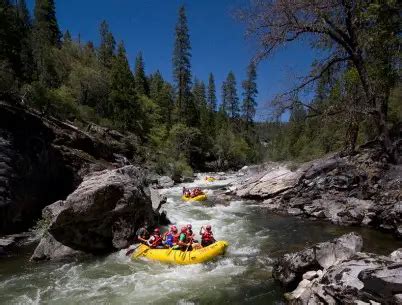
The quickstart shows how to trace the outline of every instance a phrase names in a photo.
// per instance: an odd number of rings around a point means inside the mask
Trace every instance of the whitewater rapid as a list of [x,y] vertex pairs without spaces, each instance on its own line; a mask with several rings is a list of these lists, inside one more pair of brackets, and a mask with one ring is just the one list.
[[395,241],[390,236],[364,229],[337,227],[331,224],[269,214],[265,213],[256,202],[248,201],[231,201],[224,204],[214,203],[214,190],[227,186],[234,180],[236,176],[230,176],[226,179],[210,183],[205,182],[203,174],[193,183],[183,185],[187,187],[199,186],[206,190],[209,198],[207,202],[184,203],[180,200],[182,185],[160,191],[169,198],[163,207],[172,223],[180,226],[191,223],[197,236],[201,226],[211,223],[216,240],[227,240],[230,244],[226,254],[209,263],[194,265],[164,265],[160,263],[143,259],[131,261],[124,250],[102,257],[90,257],[69,263],[53,262],[31,263],[29,259],[32,249],[6,260],[0,260],[0,304],[175,304],[283,304],[282,290],[273,280],[271,276],[273,257],[277,257],[284,253],[299,250],[307,245],[326,240],[353,230],[363,235],[367,249],[381,253],[395,247]]
[[[187,187],[199,186],[206,190],[210,200],[206,202],[185,203],[180,200],[182,185],[160,191],[169,198],[163,207],[172,223],[180,226],[191,223],[197,236],[201,226],[211,223],[216,240],[228,240],[230,245],[225,256],[206,264],[179,266],[164,265],[157,262],[150,262],[143,259],[132,261],[121,251],[102,258],[89,258],[81,261],[64,264],[56,263],[46,263],[32,264],[23,272],[0,282],[1,303],[8,304],[78,304],[183,304],[214,303],[220,301],[221,305],[231,299],[237,301],[232,297],[243,294],[238,282],[243,280],[252,259],[256,265],[256,255],[261,252],[260,245],[269,237],[269,233],[265,228],[258,229],[247,219],[253,205],[246,206],[240,201],[233,201],[225,205],[215,205],[213,201],[214,189],[227,185],[232,181],[233,177],[212,183],[206,182],[201,175],[194,183],[183,185]],[[259,265],[260,274],[266,267],[266,277],[269,277],[270,266]]]

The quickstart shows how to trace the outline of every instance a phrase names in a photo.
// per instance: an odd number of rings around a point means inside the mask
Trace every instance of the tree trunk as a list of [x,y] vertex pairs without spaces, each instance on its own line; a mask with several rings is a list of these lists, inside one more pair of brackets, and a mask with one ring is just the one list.
[[351,118],[346,134],[345,145],[345,152],[349,155],[353,154],[355,151],[356,144],[359,130],[359,124],[357,120],[353,118]]
[[377,128],[377,138],[381,143],[385,152],[391,157],[391,160],[395,160],[394,150],[392,144],[390,137],[389,131],[387,127],[387,108],[388,96],[381,96],[384,94],[377,94],[373,89],[370,83],[368,73],[363,63],[361,56],[355,54],[352,58],[352,60],[356,68],[358,73],[367,99],[368,99],[369,103],[375,110],[373,114],[375,123]]
[[382,144],[384,149],[388,154],[391,158],[391,161],[395,161],[395,151],[390,137],[389,130],[387,126],[387,97],[376,98],[376,115],[375,122],[377,126],[378,137]]

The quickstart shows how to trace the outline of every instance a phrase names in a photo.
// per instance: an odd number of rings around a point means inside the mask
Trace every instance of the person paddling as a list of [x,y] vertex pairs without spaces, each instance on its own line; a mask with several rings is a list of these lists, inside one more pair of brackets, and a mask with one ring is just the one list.
[[150,235],[147,229],[148,229],[148,223],[146,222],[144,222],[143,226],[138,229],[136,233],[137,242],[144,243],[142,244],[147,244],[148,238],[149,240]]
[[176,226],[174,225],[173,224],[170,228],[170,230],[164,235],[164,239],[163,243],[165,246],[170,248],[174,246],[175,243],[177,243],[178,237],[178,230]]
[[163,248],[162,240],[162,236],[161,236],[159,228],[155,228],[151,237],[148,239],[147,244],[152,248]]
[[193,239],[195,235],[192,230],[192,226],[191,224],[187,224],[186,226],[187,230],[187,235],[188,239]]
[[208,246],[216,242],[216,241],[214,238],[211,225],[207,225],[204,229],[204,227],[201,227],[199,234],[201,235],[201,245],[204,247]]
[[181,233],[179,237],[178,243],[177,243],[179,247],[181,250],[185,250],[187,249],[191,251],[191,240],[187,237],[188,231],[187,227],[185,226],[181,228]]

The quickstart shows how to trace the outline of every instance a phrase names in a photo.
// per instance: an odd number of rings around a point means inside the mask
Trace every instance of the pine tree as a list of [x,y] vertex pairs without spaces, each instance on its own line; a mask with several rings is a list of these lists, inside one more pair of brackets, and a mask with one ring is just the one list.
[[207,136],[211,136],[211,128],[210,119],[212,115],[207,102],[207,98],[206,87],[203,81],[196,80],[195,78],[193,92],[194,101],[195,105],[198,110],[199,114],[199,126],[202,133]]
[[31,81],[33,74],[34,67],[33,66],[33,54],[31,37],[32,33],[32,22],[25,0],[18,0],[17,5],[17,12],[20,25],[20,31],[19,29],[20,37],[20,61],[21,65],[20,74],[20,78],[25,81]]
[[207,103],[206,92],[206,88],[204,82],[201,81],[196,78],[195,78],[194,82],[193,91],[194,102],[197,108],[205,107],[206,109]]
[[158,70],[150,76],[150,81],[149,79],[150,86],[149,84],[150,90],[150,97],[156,102],[162,89],[164,84],[164,80],[159,70]]
[[179,9],[179,17],[176,26],[176,32],[173,56],[173,75],[176,85],[178,115],[180,119],[184,119],[189,111],[191,100],[190,94],[191,92],[191,65],[190,61],[191,55],[190,50],[191,50],[188,26],[184,6]]
[[16,52],[17,42],[17,33],[13,16],[14,14],[13,8],[8,0],[0,0],[0,98],[4,97],[8,98],[12,90],[11,88],[15,86],[15,72],[14,72],[16,65],[19,61],[17,57],[15,56]]
[[56,17],[55,6],[54,0],[36,0],[34,12],[35,17],[34,24],[35,39],[39,39],[38,43],[44,44],[47,46],[60,46],[61,36],[61,32],[60,32]]
[[150,76],[150,98],[156,102],[160,109],[160,115],[162,123],[167,125],[168,128],[170,128],[172,121],[172,114],[174,103],[173,99],[174,91],[170,84],[165,82],[159,70]]
[[243,118],[245,122],[247,130],[252,124],[255,115],[256,109],[255,109],[257,104],[255,99],[258,93],[256,81],[257,76],[256,71],[256,66],[252,61],[247,68],[247,80],[243,81],[242,86],[244,90],[243,97],[243,102],[242,106]]
[[218,112],[222,112],[226,114],[228,113],[229,106],[228,103],[227,86],[226,81],[225,79],[222,83],[221,91],[222,93],[222,101]]
[[306,111],[303,105],[297,101],[293,103],[292,108],[290,112],[289,125],[288,135],[289,141],[289,152],[292,157],[298,156],[300,152],[300,143],[298,143],[299,139],[303,133],[305,127]]
[[104,19],[101,23],[100,28],[100,44],[99,48],[98,53],[99,62],[106,68],[111,68],[113,60],[115,49],[115,45],[116,43],[113,34],[109,31],[109,27],[106,21]]
[[22,23],[22,24],[28,28],[31,28],[32,24],[32,22],[25,0],[18,0],[16,4],[18,16]]
[[112,89],[121,92],[125,92],[128,94],[134,94],[134,77],[131,71],[127,57],[125,47],[123,42],[120,42],[118,46],[117,51],[116,57],[113,63],[112,70]]
[[140,126],[139,122],[142,118],[138,105],[134,87],[134,77],[131,71],[126,54],[124,43],[120,42],[117,49],[116,57],[113,62],[111,70],[111,84],[110,105],[110,110],[112,113],[113,119],[117,127],[121,128],[124,130],[135,131],[139,132]]
[[137,94],[142,95],[149,95],[149,88],[147,79],[145,73],[144,63],[141,51],[137,56],[136,58],[135,69],[134,79],[135,83],[135,87]]
[[9,0],[2,0],[0,3],[0,60],[2,65],[1,69],[10,76],[6,78],[17,78],[24,81],[29,81],[32,74],[32,53],[30,41],[31,29],[31,22],[28,10],[24,1],[16,2],[15,7],[14,7]]
[[34,64],[38,79],[43,85],[54,87],[58,85],[59,81],[57,78],[56,69],[52,54],[52,48],[61,46],[60,45],[61,36],[56,17],[54,0],[37,0],[35,4],[34,15],[33,32],[33,52]]
[[68,30],[64,33],[63,38],[63,43],[70,43],[72,42],[72,38],[70,32]]
[[228,114],[230,118],[235,119],[239,117],[239,111],[240,113],[239,104],[239,99],[237,94],[236,81],[234,73],[230,71],[223,86],[223,105],[224,109]]
[[208,88],[207,101],[209,109],[214,112],[216,111],[216,102],[217,104],[216,93],[214,77],[212,73],[210,73],[209,76],[208,84]]

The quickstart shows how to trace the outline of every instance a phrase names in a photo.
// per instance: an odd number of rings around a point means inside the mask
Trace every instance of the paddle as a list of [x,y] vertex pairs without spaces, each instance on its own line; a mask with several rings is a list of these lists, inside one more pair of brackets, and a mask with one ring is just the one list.
[[190,240],[189,244],[183,254],[183,261],[185,258],[186,252],[187,252],[192,243],[193,239],[193,236]]
[[146,247],[142,252],[135,254],[134,258],[137,258],[150,249],[149,247]]
[[174,246],[168,251],[167,256],[169,256],[172,251],[176,249],[174,247],[176,246]]
[[157,238],[152,244],[151,247],[157,246],[156,245],[159,241],[163,239],[163,237],[161,237]]
[[[134,252],[135,250],[139,248],[142,244],[140,244],[140,245],[133,249],[129,250],[126,254],[127,256]],[[143,254],[144,253],[150,248],[149,247],[145,248],[142,252],[136,254],[135,257],[136,258]],[[158,242],[163,238],[161,237],[160,237],[157,239],[152,243],[151,247],[155,246],[157,242]]]
[[131,254],[141,246],[141,242],[138,246],[132,249],[130,249],[126,252],[126,256],[129,256]]

